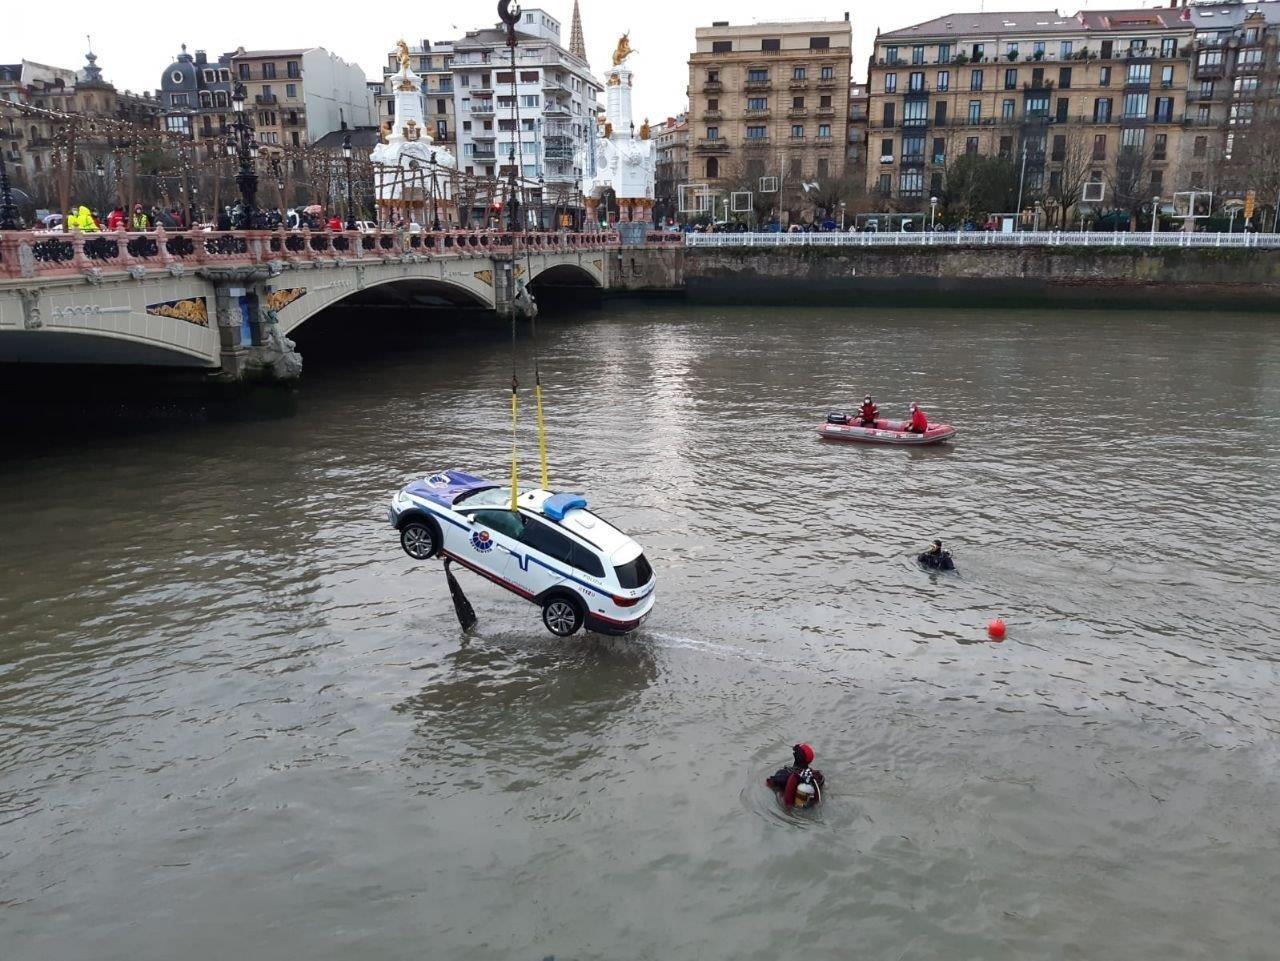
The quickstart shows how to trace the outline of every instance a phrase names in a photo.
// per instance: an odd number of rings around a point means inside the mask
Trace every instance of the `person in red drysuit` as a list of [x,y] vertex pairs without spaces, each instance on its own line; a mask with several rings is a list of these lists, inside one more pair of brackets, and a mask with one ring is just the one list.
[[[786,807],[800,806],[805,807],[815,805],[821,801],[825,779],[821,772],[811,767],[815,755],[811,746],[806,743],[800,743],[793,747],[793,765],[782,768],[766,779],[766,785],[780,794],[780,799]],[[813,790],[800,791],[801,785],[806,785]]]
[[911,414],[909,423],[906,429],[907,432],[920,434],[924,434],[928,429],[928,422],[925,414],[915,402],[910,405]]
[[871,395],[867,395],[864,399],[859,411],[862,426],[872,427],[879,416],[878,408],[873,401]]
[[339,232],[343,230],[343,226],[342,222],[338,216],[334,214],[327,223],[327,227],[329,231]]
[[125,214],[123,209],[120,205],[116,205],[108,216],[107,221],[107,230],[112,231],[117,230],[125,220]]

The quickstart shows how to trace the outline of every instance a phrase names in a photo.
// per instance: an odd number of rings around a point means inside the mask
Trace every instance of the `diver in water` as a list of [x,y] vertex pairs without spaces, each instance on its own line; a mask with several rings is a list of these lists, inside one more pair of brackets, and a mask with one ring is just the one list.
[[944,550],[941,541],[935,539],[926,551],[918,555],[917,560],[920,565],[931,570],[948,571],[954,570],[955,566],[950,552]]
[[815,755],[811,746],[805,743],[793,746],[793,765],[782,768],[766,779],[766,785],[779,794],[784,806],[805,808],[812,807],[821,801],[825,779],[821,772],[811,767]]

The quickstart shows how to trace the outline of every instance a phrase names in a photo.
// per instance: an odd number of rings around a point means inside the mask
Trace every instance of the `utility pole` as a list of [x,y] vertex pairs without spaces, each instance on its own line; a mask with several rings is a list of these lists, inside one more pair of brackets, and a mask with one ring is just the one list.
[[1020,217],[1022,207],[1023,195],[1027,157],[1027,144],[1024,136],[1022,147],[1021,170],[1016,213]]

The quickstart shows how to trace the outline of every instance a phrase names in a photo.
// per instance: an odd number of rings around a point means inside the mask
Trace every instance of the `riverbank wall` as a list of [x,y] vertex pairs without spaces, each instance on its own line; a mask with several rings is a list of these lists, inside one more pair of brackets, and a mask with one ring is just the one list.
[[1022,248],[904,247],[834,247],[622,249],[610,266],[610,296],[682,296],[696,302],[728,304],[840,304],[844,305],[1124,307],[1166,309],[1280,310],[1280,251],[1263,249],[1026,247]]

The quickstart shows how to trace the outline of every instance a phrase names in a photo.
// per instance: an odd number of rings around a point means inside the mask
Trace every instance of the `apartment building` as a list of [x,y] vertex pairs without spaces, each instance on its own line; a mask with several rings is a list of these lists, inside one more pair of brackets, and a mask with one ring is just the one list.
[[676,219],[678,214],[679,186],[689,182],[689,170],[690,154],[689,148],[690,126],[687,116],[682,114],[676,117],[670,117],[653,128],[651,135],[655,145],[655,217],[659,223]]
[[221,152],[228,125],[231,121],[232,69],[230,59],[225,55],[211,62],[204,50],[197,50],[193,57],[183,43],[179,56],[162,72],[159,97],[163,110],[165,127],[168,131],[185,135],[197,143],[207,157]]
[[1189,188],[1211,190],[1226,198],[1240,198],[1252,185],[1250,172],[1258,152],[1274,152],[1280,145],[1280,38],[1280,0],[1222,0],[1190,6],[1191,20],[1195,30],[1192,54],[1192,81],[1187,96],[1189,133],[1183,150]]
[[[409,45],[411,68],[421,79],[421,108],[431,136],[435,143],[452,143],[456,141],[453,65],[454,51],[452,42],[434,43],[424,38],[416,45]],[[375,111],[378,125],[393,121],[395,116],[395,94],[391,78],[401,69],[397,51],[393,50],[388,55],[380,87],[376,95]]]
[[1195,30],[1190,9],[1175,7],[1137,10],[1088,10],[1069,16],[1052,11],[954,14],[879,35],[870,64],[867,189],[915,210],[943,190],[947,167],[961,154],[1001,155],[1025,164],[1024,196],[1051,205],[1060,201],[1083,156],[1088,180],[1106,184],[1109,200],[1123,179],[1127,192],[1169,196],[1185,182],[1181,163],[1191,68],[1190,51]]
[[689,60],[689,120],[691,128],[691,179],[706,183],[731,180],[754,182],[758,176],[775,176],[793,183],[841,177],[845,163],[848,136],[852,33],[847,13],[844,20],[782,22],[735,26],[723,21],[695,30],[695,50]]
[[243,84],[246,94],[246,113],[251,113],[257,141],[263,146],[302,147],[319,139],[331,131],[374,125],[373,106],[363,70],[322,48],[247,51],[242,47],[225,56],[231,64],[233,84]]
[[858,178],[857,182],[864,182],[866,177],[867,149],[867,130],[869,103],[869,86],[863,82],[854,82],[850,84],[846,160],[846,179]]
[[580,26],[574,30],[574,50],[561,45],[561,23],[541,8],[523,9],[517,32],[516,67],[512,70],[505,26],[473,31],[453,42],[454,110],[457,128],[458,162],[462,172],[478,176],[505,178],[511,170],[510,157],[515,156],[515,173],[531,181],[543,179],[549,197],[565,195],[583,176],[584,162],[594,165],[596,118],[603,88],[594,77],[581,44]]

